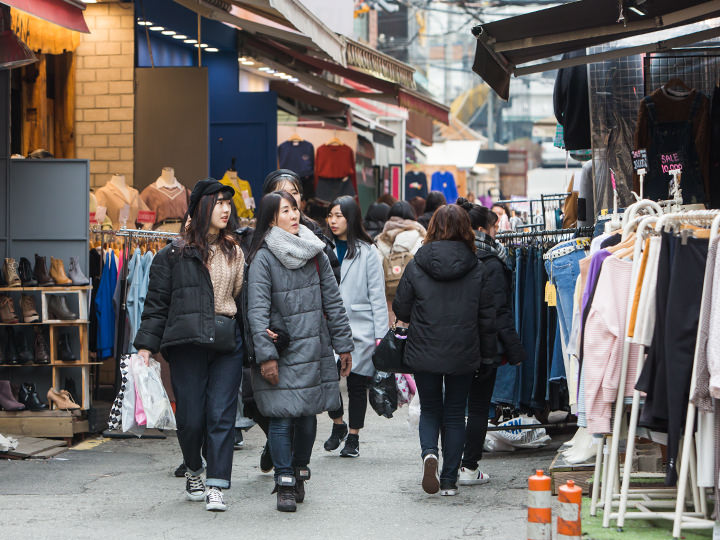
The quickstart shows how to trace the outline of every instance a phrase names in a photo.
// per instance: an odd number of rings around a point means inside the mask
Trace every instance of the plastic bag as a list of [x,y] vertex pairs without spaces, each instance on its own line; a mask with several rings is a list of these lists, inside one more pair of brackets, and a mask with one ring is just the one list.
[[147,419],[142,402],[142,399],[139,393],[138,385],[134,385],[135,395],[135,419],[136,423],[140,426],[147,426]]
[[151,358],[148,366],[146,366],[142,358],[134,354],[131,362],[134,384],[139,394],[147,421],[147,428],[168,429],[177,430],[175,418],[170,402],[161,380],[160,363]]
[[408,380],[412,378],[410,375],[400,374],[395,374],[395,379],[397,388],[398,400],[398,407],[403,407],[401,406],[408,403],[412,400],[414,393],[411,388]]
[[139,426],[135,419],[135,413],[136,395],[133,375],[132,372],[132,357],[126,359],[127,371],[123,378],[124,388],[121,409],[121,423],[123,432],[130,432],[140,437],[146,428]]
[[419,425],[421,409],[420,404],[419,394],[415,393],[409,405],[408,422],[411,428],[419,429]]
[[[539,448],[547,445],[551,440],[544,428],[538,428],[536,429],[523,429],[496,431],[487,433],[484,447],[491,451],[496,451],[507,450],[509,446],[514,449],[523,448]],[[523,415],[499,424],[499,426],[515,426],[538,425],[541,424],[537,419]]]
[[397,388],[395,378],[392,373],[377,371],[368,386],[369,392],[369,400],[370,404],[377,414],[388,418],[392,418],[393,414],[397,409],[398,403]]

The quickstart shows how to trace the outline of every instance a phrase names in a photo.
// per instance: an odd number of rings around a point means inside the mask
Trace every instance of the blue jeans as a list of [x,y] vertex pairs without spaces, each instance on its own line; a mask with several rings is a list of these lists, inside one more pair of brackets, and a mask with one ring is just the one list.
[[442,442],[443,458],[440,479],[456,482],[465,443],[465,412],[469,393],[473,379],[473,374],[455,375],[447,375],[428,373],[416,373],[415,378],[421,405],[419,428],[420,441],[423,459],[428,454],[438,455],[438,440],[442,429]]
[[527,352],[527,357],[521,365],[521,373],[519,403],[523,406],[531,406],[533,389],[535,382],[537,338],[539,329],[538,323],[539,305],[542,301],[540,294],[537,290],[538,250],[533,247],[528,249],[527,263],[524,270],[524,285],[523,290],[521,331],[520,335],[522,344]]
[[294,475],[294,467],[305,467],[309,464],[316,435],[317,425],[316,415],[293,418],[269,418],[268,440],[275,470],[275,479],[282,475]]
[[236,327],[236,349],[232,353],[220,354],[201,346],[187,345],[169,348],[167,356],[170,366],[172,384],[176,399],[177,436],[188,471],[196,475],[202,474],[201,452],[205,441],[207,466],[207,485],[229,489],[232,469],[235,418],[237,410],[238,392],[242,381],[243,351],[241,331]]

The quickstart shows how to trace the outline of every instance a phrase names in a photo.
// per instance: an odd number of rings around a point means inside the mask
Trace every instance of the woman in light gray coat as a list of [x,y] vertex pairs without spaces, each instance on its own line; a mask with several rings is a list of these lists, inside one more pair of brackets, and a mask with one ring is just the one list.
[[[339,406],[338,372],[333,349],[340,355],[341,376],[348,376],[352,367],[352,335],[339,290],[327,257],[323,252],[325,244],[311,231],[299,223],[300,215],[295,199],[288,192],[275,192],[264,196],[259,206],[257,226],[249,256],[250,262],[248,280],[248,318],[256,362],[252,372],[254,396],[260,412],[270,419],[268,436],[275,472],[278,511],[295,511],[296,503],[304,500],[304,481],[310,478],[309,462],[316,433],[316,414],[335,409]],[[276,345],[277,336],[269,328],[284,330],[289,337],[289,344],[280,353]]]
[[340,292],[350,320],[355,348],[352,372],[347,378],[348,396],[349,431],[343,419],[344,412],[342,402],[337,410],[331,410],[329,414],[334,421],[332,432],[324,447],[328,451],[335,451],[346,438],[345,444],[340,453],[340,457],[359,457],[359,430],[363,428],[367,404],[367,386],[375,371],[372,358],[376,345],[388,330],[388,314],[386,305],[384,276],[380,255],[363,227],[360,209],[352,197],[345,196],[337,199],[331,203],[327,221],[332,234],[341,268]]

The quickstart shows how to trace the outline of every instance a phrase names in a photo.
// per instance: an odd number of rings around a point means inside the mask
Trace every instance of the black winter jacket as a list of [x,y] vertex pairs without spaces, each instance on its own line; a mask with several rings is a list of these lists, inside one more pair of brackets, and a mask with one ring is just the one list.
[[502,356],[506,356],[507,362],[514,365],[523,362],[527,355],[515,328],[512,310],[512,296],[511,291],[512,279],[510,271],[497,254],[483,249],[484,243],[476,242],[478,248],[477,255],[485,269],[486,279],[486,286],[491,293],[496,311],[496,324],[500,355],[496,357],[496,365],[502,360]]
[[464,243],[455,241],[435,241],[421,247],[406,268],[399,284],[393,305],[393,310],[400,321],[410,322],[404,360],[413,371],[443,374],[470,374],[482,365],[494,363],[497,354],[495,322],[495,308],[492,296],[486,282],[486,271],[475,255]]
[[164,356],[167,347],[190,344],[201,345],[211,345],[215,338],[215,316],[214,291],[209,272],[205,266],[198,251],[194,249],[182,250],[177,239],[157,253],[151,265],[148,290],[141,319],[141,324],[134,341],[134,346],[138,349],[146,349],[154,353],[160,351]]

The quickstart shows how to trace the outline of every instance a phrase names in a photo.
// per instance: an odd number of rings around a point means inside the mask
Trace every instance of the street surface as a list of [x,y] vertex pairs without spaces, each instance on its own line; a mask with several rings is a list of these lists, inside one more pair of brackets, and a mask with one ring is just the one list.
[[365,430],[361,431],[360,458],[338,458],[338,452],[328,453],[321,447],[332,426],[326,415],[319,417],[318,435],[311,464],[312,480],[308,483],[306,500],[294,515],[276,512],[272,475],[260,473],[259,457],[265,437],[257,426],[245,434],[245,449],[235,452],[232,489],[225,492],[228,509],[225,513],[207,512],[203,503],[185,501],[184,480],[171,476],[181,458],[174,432],[165,440],[109,440],[87,450],[70,450],[50,460],[0,461],[0,540],[133,539],[247,538],[346,539],[444,540],[465,538],[503,540],[525,539],[527,478],[539,467],[548,468],[560,442],[560,437],[543,450],[485,455],[481,468],[492,476],[489,485],[462,487],[456,498],[425,495],[420,486],[421,461],[417,431],[408,428],[406,405],[390,420],[378,417],[369,406]]

